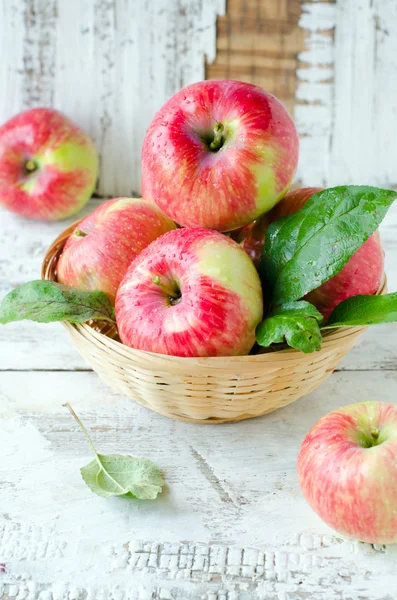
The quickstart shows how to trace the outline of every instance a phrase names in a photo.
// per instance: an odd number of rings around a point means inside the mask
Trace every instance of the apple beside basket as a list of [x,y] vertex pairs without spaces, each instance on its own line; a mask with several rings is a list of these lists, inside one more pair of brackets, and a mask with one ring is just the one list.
[[[260,416],[289,404],[314,390],[329,377],[343,357],[347,354],[366,327],[357,327],[334,329],[324,335],[321,351],[308,354],[291,348],[254,355],[230,357],[184,358],[157,354],[130,348],[119,341],[116,326],[102,322],[91,322],[87,324],[73,324],[66,322],[64,324],[81,355],[110,387],[154,411],[168,417],[184,421],[207,424],[214,424],[241,420]],[[56,272],[57,262],[66,241],[80,220],[66,229],[53,243],[46,253],[42,267],[42,279],[57,281]],[[386,294],[386,277],[377,293]]]

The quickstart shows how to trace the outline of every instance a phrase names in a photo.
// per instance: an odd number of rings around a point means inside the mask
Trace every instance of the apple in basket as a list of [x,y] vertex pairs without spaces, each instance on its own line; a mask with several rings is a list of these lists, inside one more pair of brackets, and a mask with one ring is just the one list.
[[284,106],[272,95],[255,85],[236,81],[208,80],[187,86],[173,96],[156,114],[146,133],[142,155],[142,196],[154,200],[167,215],[183,226],[200,226],[229,231],[249,223],[272,208],[289,189],[296,170],[298,158],[298,136],[294,123]]
[[298,456],[298,470],[299,480],[304,496],[316,513],[331,527],[340,533],[364,542],[383,544],[397,543],[397,406],[381,402],[362,402],[343,407],[321,418],[306,436]]
[[[361,294],[375,294],[380,287],[384,271],[384,254],[380,240],[379,232],[375,232],[356,252],[337,275],[325,282],[306,296],[306,300],[312,303],[323,315],[326,321],[334,308],[345,299]],[[288,193],[277,205],[274,209],[243,229],[233,233],[233,236],[247,252],[257,266],[259,262],[265,240],[266,231],[269,224],[280,218],[299,210],[312,195],[321,190],[321,188],[302,188]]]
[[248,354],[255,341],[255,328],[262,319],[263,303],[260,280],[253,263],[236,242],[218,232],[203,228],[185,228],[168,232],[149,245],[132,263],[119,287],[116,299],[116,319],[121,340],[127,345],[138,349],[177,356],[192,357],[241,355]]
[[51,220],[61,219],[77,213],[86,203],[94,191],[98,172],[98,156],[92,140],[81,128],[60,112],[47,108],[35,108],[16,115],[0,128],[0,204],[14,212],[25,217],[36,219]]
[[99,290],[105,292],[112,301],[115,297],[117,289],[131,262],[140,252],[154,240],[166,232],[175,228],[175,224],[154,204],[138,198],[116,198],[103,203],[88,216],[80,222],[66,243],[57,265],[57,278],[59,282],[81,290]]

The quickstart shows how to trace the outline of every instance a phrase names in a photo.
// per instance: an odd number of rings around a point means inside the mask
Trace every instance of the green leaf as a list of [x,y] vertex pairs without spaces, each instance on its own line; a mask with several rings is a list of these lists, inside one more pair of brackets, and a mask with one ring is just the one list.
[[272,303],[280,303],[299,299],[338,273],[353,255],[378,227],[391,204],[397,196],[397,192],[366,186],[341,186],[321,191],[313,195],[300,210],[273,223],[268,230],[259,270],[264,285],[270,290]]
[[83,479],[90,489],[96,494],[103,497],[118,496],[128,496],[144,500],[155,499],[162,490],[164,483],[159,468],[150,460],[143,458],[139,458],[128,455],[113,454],[107,455],[97,454],[97,458],[92,461],[87,465],[81,468],[81,472]]
[[294,348],[299,349],[306,353],[310,353],[321,349],[322,338],[319,326],[323,319],[322,315],[317,310],[313,305],[305,301],[285,303],[279,306],[257,326],[256,333],[256,338],[259,345],[267,347],[274,343],[281,343],[285,342],[290,346]]
[[380,296],[364,295],[360,295],[346,299],[342,302],[333,310],[327,323],[324,327],[324,329],[341,327],[360,326],[393,322],[397,321],[397,293],[392,293]]
[[81,323],[94,319],[115,322],[115,317],[113,305],[105,294],[100,291],[80,291],[73,288],[49,281],[38,280],[26,283],[16,288],[6,295],[0,306],[0,323],[4,324],[15,321],[24,320],[30,320],[45,323],[60,321],[68,321],[72,323]]
[[151,460],[126,455],[114,454],[106,455],[98,454],[87,430],[68,402],[65,405],[78,423],[87,439],[96,458],[80,470],[83,479],[92,492],[102,497],[122,496],[146,500],[154,500],[161,491],[164,484],[160,469]]

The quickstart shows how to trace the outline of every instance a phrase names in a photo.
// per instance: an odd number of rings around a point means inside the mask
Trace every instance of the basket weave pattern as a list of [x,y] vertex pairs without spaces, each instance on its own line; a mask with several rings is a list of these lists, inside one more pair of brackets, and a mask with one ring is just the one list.
[[[355,344],[364,327],[334,329],[323,338],[322,350],[308,355],[293,349],[286,349],[241,357],[213,358],[184,358],[161,355],[129,348],[119,342],[116,327],[105,323],[93,322],[88,324],[76,325],[65,323],[67,329],[82,356],[108,385],[154,411],[171,418],[199,423],[218,423],[241,420],[262,415],[287,405],[317,388],[334,370],[341,360]],[[75,223],[62,233],[47,251],[42,268],[42,278],[56,281],[56,267],[58,258],[67,239],[78,223]],[[380,293],[385,291],[385,282]]]

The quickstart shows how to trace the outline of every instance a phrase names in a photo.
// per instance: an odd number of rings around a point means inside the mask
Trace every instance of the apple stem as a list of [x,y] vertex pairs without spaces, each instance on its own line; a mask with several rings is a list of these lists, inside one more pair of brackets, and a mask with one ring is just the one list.
[[209,148],[214,151],[218,150],[222,147],[224,140],[223,136],[224,130],[224,126],[221,122],[217,122],[214,127],[213,132],[214,132],[214,136],[213,140],[210,145]]
[[37,164],[32,160],[30,159],[25,162],[24,167],[26,173],[29,174],[33,173],[37,168]]
[[180,293],[172,289],[166,285],[161,283],[161,278],[157,275],[152,278],[153,283],[156,285],[170,297],[176,299],[180,298]]
[[79,237],[83,237],[87,236],[87,233],[79,229],[77,229],[73,232],[75,233],[73,234]]

